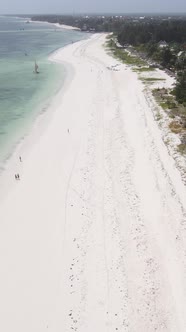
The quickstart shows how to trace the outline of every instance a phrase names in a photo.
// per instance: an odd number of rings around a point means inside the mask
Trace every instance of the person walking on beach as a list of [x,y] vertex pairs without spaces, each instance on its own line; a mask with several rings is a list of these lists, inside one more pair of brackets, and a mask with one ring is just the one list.
[[22,162],[22,159],[20,155],[19,158],[20,162]]
[[15,178],[16,180],[20,180],[20,176],[18,172],[16,175],[15,173]]

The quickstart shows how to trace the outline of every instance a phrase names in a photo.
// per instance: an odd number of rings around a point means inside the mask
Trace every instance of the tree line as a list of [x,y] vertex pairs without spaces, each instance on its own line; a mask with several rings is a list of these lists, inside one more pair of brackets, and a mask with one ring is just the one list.
[[123,25],[121,30],[118,34],[118,40],[122,45],[126,44],[136,45],[148,43],[150,42],[157,43],[162,40],[168,43],[174,42],[175,43],[182,43],[186,42],[186,20],[168,20],[162,22],[156,21],[152,23],[146,22],[139,22],[135,23],[133,22],[127,23]]

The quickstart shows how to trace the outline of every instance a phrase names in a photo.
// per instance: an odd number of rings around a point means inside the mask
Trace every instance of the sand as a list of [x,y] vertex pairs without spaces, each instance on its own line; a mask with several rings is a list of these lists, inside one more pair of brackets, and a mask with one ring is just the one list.
[[[95,332],[128,331],[132,332],[157,331],[186,331],[186,190],[179,172],[162,139],[161,133],[143,90],[144,86],[135,73],[127,66],[122,65],[106,53],[103,47],[106,35],[94,35],[88,40],[77,42],[58,51],[52,56],[51,61],[68,63],[72,69],[71,78],[66,89],[62,89],[53,110],[41,131],[33,131],[33,140],[29,139],[28,150],[17,150],[14,156],[14,169],[9,166],[10,188],[0,200],[0,261],[1,265],[0,284],[0,332],[41,332],[45,331],[58,332],[64,331]],[[14,172],[20,173],[20,180],[14,180]],[[18,160],[21,151],[22,163]]]
[[68,25],[56,23],[54,25],[59,28],[60,28],[68,30],[75,30],[80,31],[80,28]]
[[80,28],[68,25],[56,23],[52,23],[45,21],[39,21],[29,20],[30,23],[34,22],[37,23],[43,24],[47,24],[58,27],[59,28],[67,30],[75,30],[80,31]]

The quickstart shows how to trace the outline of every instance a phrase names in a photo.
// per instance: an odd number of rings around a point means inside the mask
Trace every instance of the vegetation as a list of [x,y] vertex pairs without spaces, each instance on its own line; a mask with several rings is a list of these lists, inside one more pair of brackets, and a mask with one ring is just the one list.
[[[186,106],[185,108],[183,104],[178,103],[175,98],[175,95],[173,95],[171,90],[166,90],[165,88],[159,89],[159,88],[153,90],[153,94],[156,100],[159,104],[165,111],[166,113],[172,121],[170,122],[169,127],[172,133],[179,134],[179,135],[181,142],[181,143],[178,147],[178,151],[182,154],[186,154]],[[162,118],[158,110],[158,112],[156,118],[156,120],[160,120]]]
[[149,82],[164,81],[166,80],[162,78],[157,78],[149,77],[145,78],[147,77],[141,77],[140,79],[143,81]]
[[124,63],[133,66],[145,66],[147,65],[146,62],[139,58],[139,57],[132,55],[127,51],[123,49],[119,49],[116,47],[116,43],[112,35],[107,38],[106,47],[108,47],[112,52],[113,56],[120,60]]
[[131,22],[127,23],[123,26],[122,30],[118,35],[118,40],[122,45],[127,44],[134,45],[149,44],[149,52],[154,52],[156,48],[156,44],[160,41],[165,41],[168,43],[172,43],[172,42],[181,44],[185,42],[186,38],[186,20],[173,20],[161,21],[157,20],[152,23],[146,22],[140,23],[142,22],[135,22],[137,23]]
[[183,70],[185,71],[179,73],[178,76],[177,83],[175,88],[174,91],[176,98],[176,100],[180,103],[184,104],[186,107],[186,70]]
[[150,70],[150,72],[155,70],[155,68],[149,67],[142,67],[140,68],[136,68],[135,71],[138,72],[149,72]]
[[182,143],[178,145],[178,152],[180,152],[182,154],[186,154],[186,144],[182,144]]
[[169,125],[169,127],[171,130],[173,132],[177,134],[177,133],[181,133],[183,128],[182,128],[181,124],[177,121],[173,120]]
[[116,58],[118,58],[124,62],[124,63],[129,65],[144,66],[146,63],[138,57],[130,55],[129,53],[123,50],[118,49],[114,49],[113,53]]
[[174,108],[176,106],[174,102],[170,102],[168,99],[167,101],[161,102],[160,101],[160,106],[165,110]]

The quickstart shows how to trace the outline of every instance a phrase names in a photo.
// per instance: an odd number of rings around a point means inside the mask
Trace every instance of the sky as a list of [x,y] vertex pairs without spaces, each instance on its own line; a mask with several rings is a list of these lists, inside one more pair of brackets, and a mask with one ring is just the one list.
[[116,13],[181,13],[186,13],[186,0],[87,0],[22,0],[1,0],[0,10],[0,14],[34,14],[47,13],[51,14],[76,13]]

